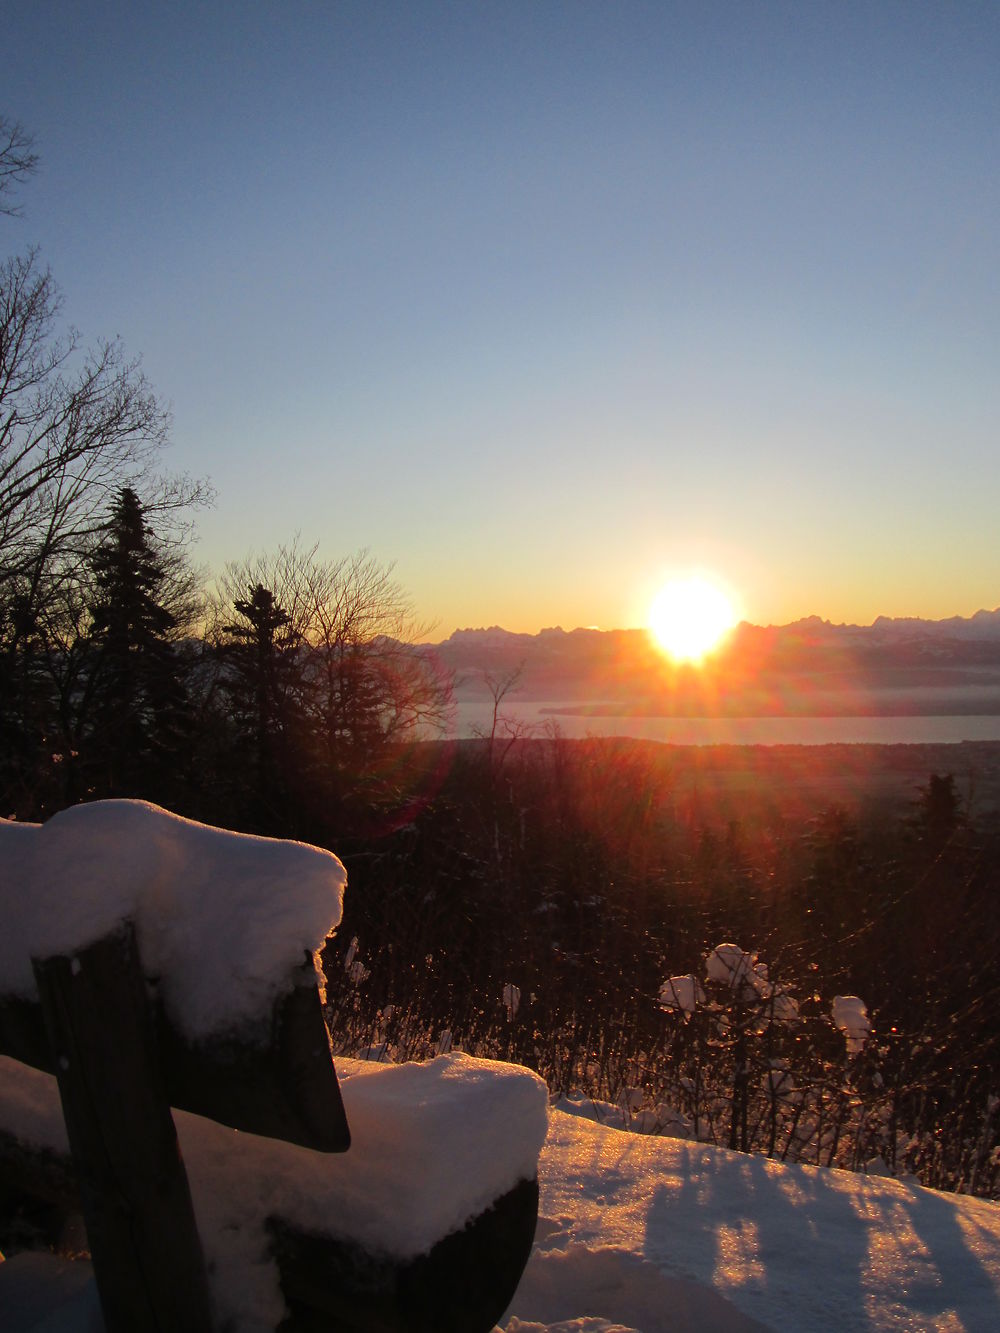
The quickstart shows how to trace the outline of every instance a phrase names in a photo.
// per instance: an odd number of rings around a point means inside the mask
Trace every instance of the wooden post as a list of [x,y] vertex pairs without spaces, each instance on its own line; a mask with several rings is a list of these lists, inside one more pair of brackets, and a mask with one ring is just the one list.
[[96,1279],[108,1333],[210,1333],[212,1325],[205,1267],[188,1184],[156,1056],[155,1036],[132,925],[127,922],[121,930],[87,947],[74,957],[57,956],[33,961],[81,1195]]

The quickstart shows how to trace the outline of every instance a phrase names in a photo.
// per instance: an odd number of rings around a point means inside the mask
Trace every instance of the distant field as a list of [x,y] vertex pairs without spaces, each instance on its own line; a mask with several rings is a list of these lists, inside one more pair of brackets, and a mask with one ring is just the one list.
[[1000,742],[966,742],[953,745],[875,745],[662,747],[668,752],[677,802],[693,814],[696,809],[722,820],[766,815],[809,815],[837,803],[855,814],[864,810],[901,814],[919,798],[919,790],[933,773],[954,775],[961,798],[977,818],[1000,811]]
[[[619,752],[624,762],[639,759],[661,778],[662,801],[683,823],[725,825],[734,820],[747,823],[805,820],[836,804],[855,814],[898,817],[914,806],[931,774],[952,774],[967,812],[978,818],[1000,813],[1000,742],[963,742],[955,744],[675,745],[623,737],[602,737],[568,744],[601,746],[603,754]],[[527,747],[546,743],[527,739],[517,743]],[[463,746],[476,746],[482,742],[464,741]]]

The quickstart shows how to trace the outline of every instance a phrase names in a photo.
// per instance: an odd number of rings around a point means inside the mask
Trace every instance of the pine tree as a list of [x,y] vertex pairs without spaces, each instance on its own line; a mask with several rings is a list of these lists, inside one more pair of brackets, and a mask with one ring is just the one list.
[[177,790],[187,712],[182,666],[176,650],[177,619],[167,604],[170,591],[170,565],[148,528],[139,496],[128,486],[119,493],[104,534],[90,560],[94,586],[90,607],[89,666],[85,694],[85,768],[90,796],[143,796],[167,802]]
[[278,603],[272,591],[258,583],[247,588],[248,596],[232,601],[240,619],[222,627],[223,688],[230,701],[230,717],[235,729],[237,767],[241,768],[247,815],[254,830],[288,835],[294,821],[297,766],[303,758],[297,743],[300,735],[299,658],[300,637],[287,611]]

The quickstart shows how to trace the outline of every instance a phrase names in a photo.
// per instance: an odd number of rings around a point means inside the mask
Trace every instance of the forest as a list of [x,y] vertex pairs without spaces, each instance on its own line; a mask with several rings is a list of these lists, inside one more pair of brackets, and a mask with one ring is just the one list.
[[[542,1073],[553,1095],[591,1098],[645,1132],[668,1132],[789,1160],[913,1174],[926,1185],[996,1197],[1000,1191],[1000,1000],[996,890],[1000,845],[995,818],[976,816],[949,772],[929,772],[905,810],[781,805],[735,814],[681,801],[670,748],[616,740],[565,741],[556,728],[529,738],[504,722],[502,683],[495,683],[493,724],[478,741],[429,740],[447,716],[452,685],[420,647],[423,627],[392,569],[365,551],[327,561],[305,543],[238,556],[213,578],[193,563],[193,516],[211,497],[207,483],[162,472],[169,420],[135,361],[114,341],[87,348],[60,323],[59,289],[32,250],[7,259],[0,269],[0,810],[6,818],[39,821],[78,801],[140,797],[206,823],[331,847],[350,873],[344,922],[326,958],[330,1025],[338,1049],[403,1060],[451,1047],[524,1063]],[[0,121],[0,207],[35,166],[31,141],[18,124]]]

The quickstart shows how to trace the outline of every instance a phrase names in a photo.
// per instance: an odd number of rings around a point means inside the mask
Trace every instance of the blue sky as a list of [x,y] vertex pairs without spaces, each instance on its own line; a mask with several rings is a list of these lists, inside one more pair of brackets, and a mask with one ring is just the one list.
[[64,316],[91,339],[119,333],[174,414],[169,467],[211,477],[219,500],[199,521],[198,559],[212,567],[300,535],[332,557],[365,547],[395,568],[438,638],[460,625],[638,625],[659,582],[671,571],[699,567],[727,582],[750,620],[780,622],[810,613],[863,622],[882,614],[950,615],[1000,603],[1000,373],[1000,8],[993,3],[504,3],[60,4],[34,0],[7,13],[2,110],[35,133],[43,168],[23,193],[24,218],[1,223],[6,252],[37,241],[65,294]]

